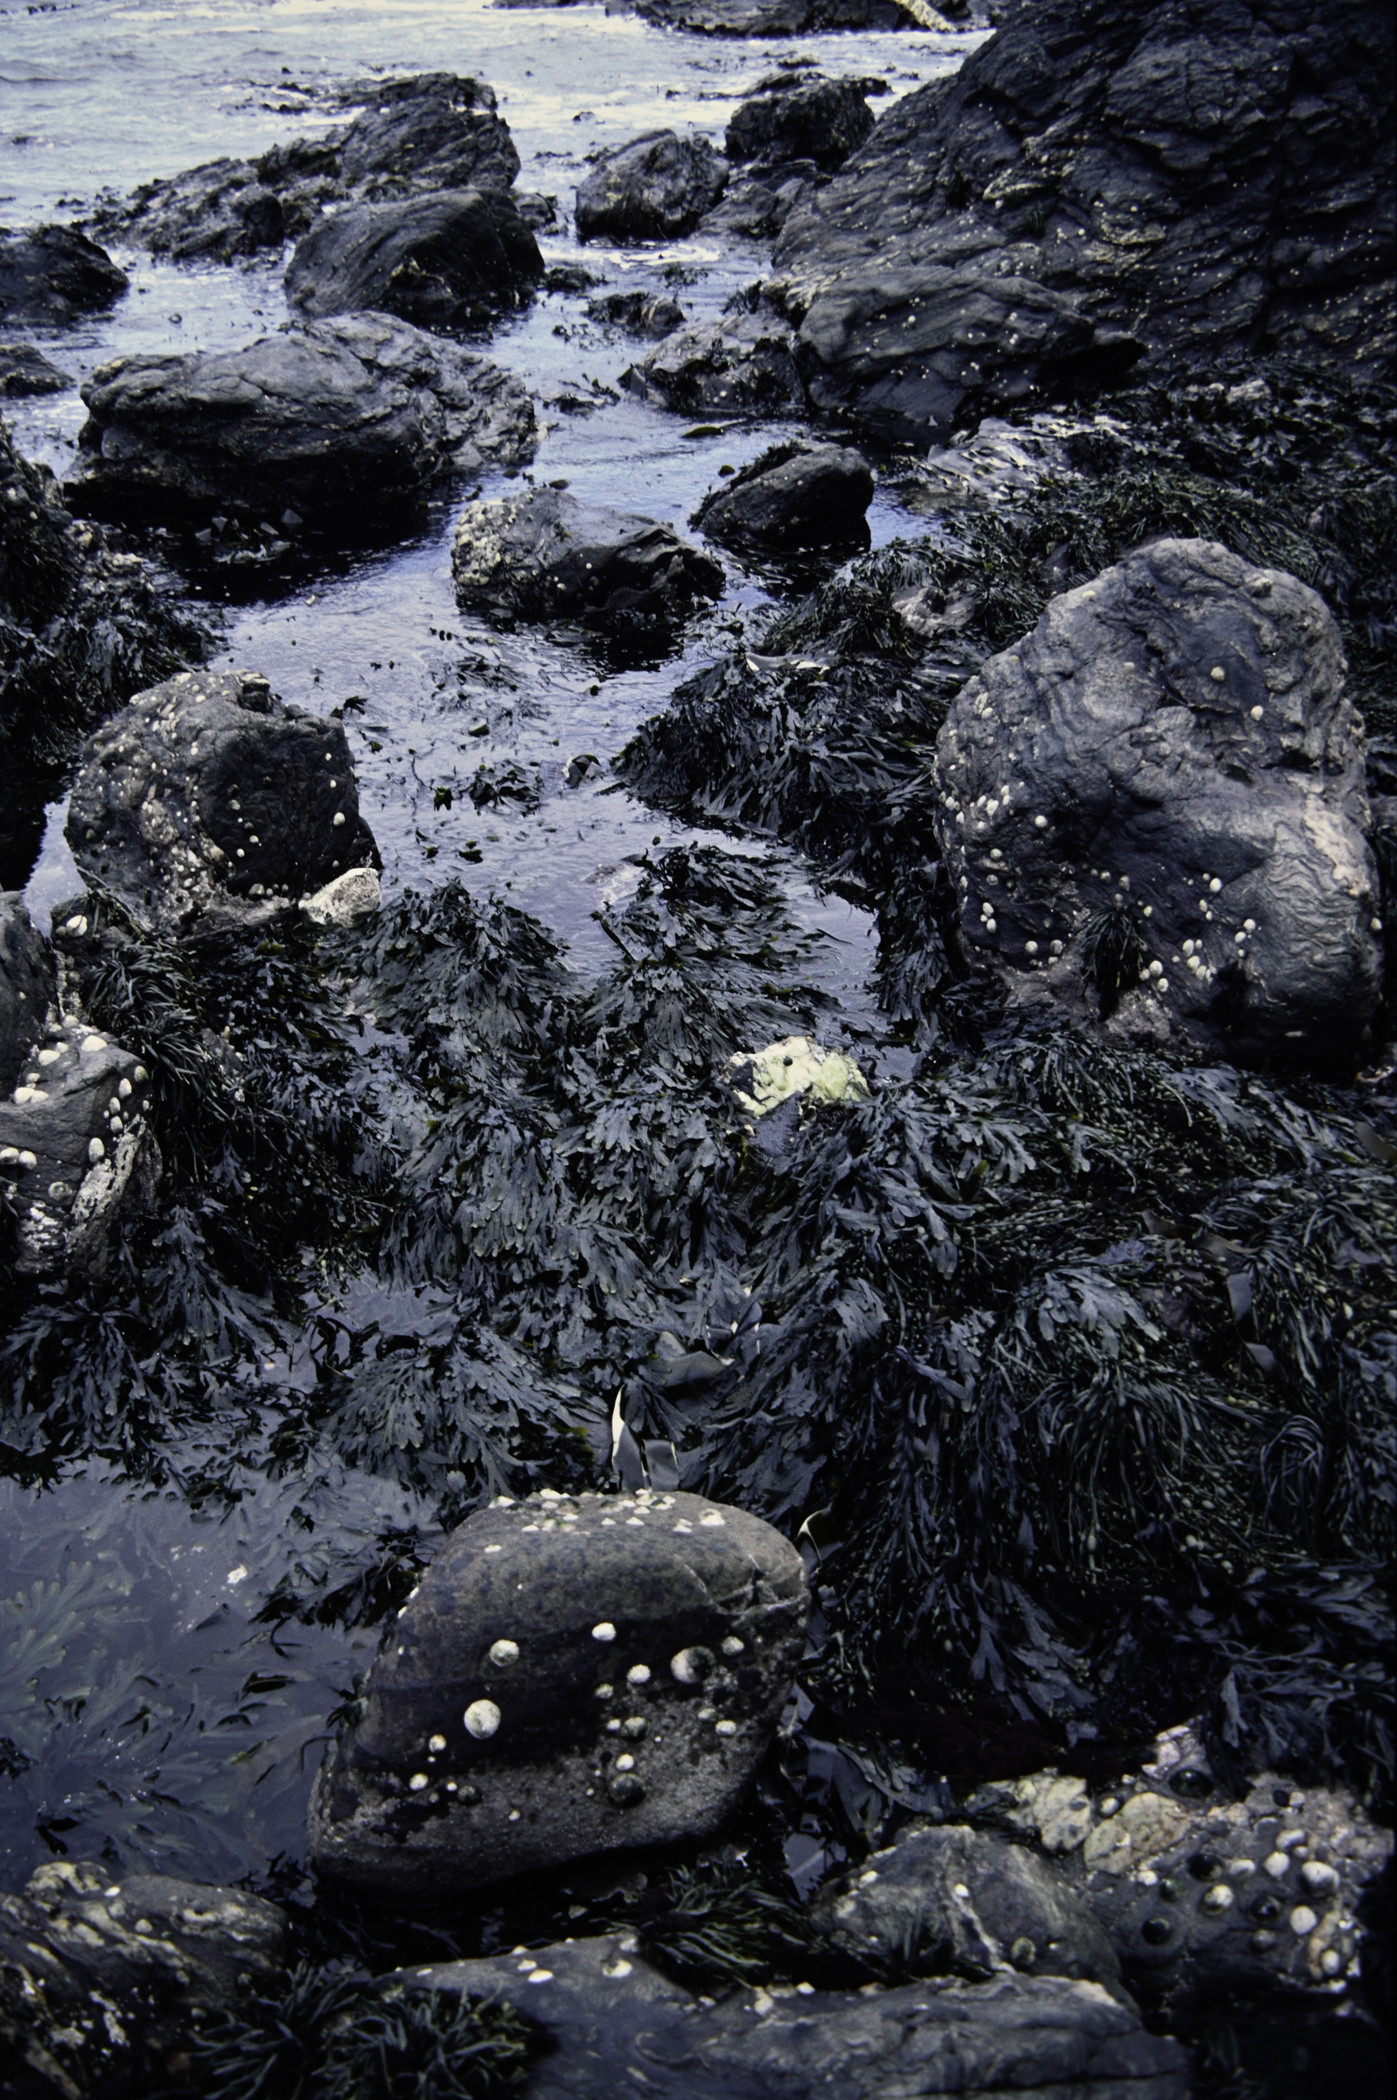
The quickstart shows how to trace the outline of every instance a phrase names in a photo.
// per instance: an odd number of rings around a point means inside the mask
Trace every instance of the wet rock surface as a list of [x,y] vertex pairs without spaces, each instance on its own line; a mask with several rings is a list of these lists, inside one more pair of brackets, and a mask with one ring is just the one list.
[[26,232],[12,233],[0,228],[0,321],[63,325],[77,316],[107,307],[127,289],[129,279],[100,246],[73,227],[50,223]]
[[807,383],[818,408],[848,411],[895,434],[945,430],[959,414],[1102,378],[1138,357],[1157,364],[1264,340],[1286,352],[1377,368],[1393,353],[1386,175],[1392,148],[1392,18],[1369,0],[1318,10],[1303,0],[1241,5],[1201,28],[1181,0],[1127,18],[1103,0],[1062,0],[1019,12],[947,82],[921,88],[889,111],[839,176],[790,219],[774,252],[773,273],[800,328]]
[[18,893],[0,893],[0,1091],[9,1091],[16,1085],[22,1061],[39,1037],[56,990],[52,958],[45,939],[33,925]]
[[628,333],[656,340],[666,337],[684,324],[684,312],[678,301],[667,296],[636,291],[612,291],[588,301],[588,312],[592,317],[622,328]]
[[24,2090],[62,2093],[66,2100],[127,2089],[130,2079],[178,2077],[186,2065],[190,2034],[208,2015],[234,2008],[249,1990],[272,1982],[286,1960],[286,1922],[275,1905],[239,1890],[148,1874],[112,1878],[106,1865],[58,1860],[37,1870],[22,1895],[0,1895],[0,2047],[7,2051],[6,2071],[28,2070],[35,2083]]
[[259,675],[246,672],[187,672],[141,695],[87,740],[71,796],[66,832],[79,870],[124,899],[140,924],[167,931],[199,918],[237,921],[265,916],[279,902],[294,901],[376,858],[372,836],[360,815],[354,768],[343,728],[282,703]]
[[851,448],[796,443],[771,449],[706,498],[692,521],[708,537],[733,546],[776,551],[785,548],[867,545],[866,513],[874,491],[874,477],[865,459]]
[[1188,1042],[1211,1054],[1246,1060],[1270,1054],[1320,1062],[1357,1051],[1378,999],[1377,874],[1369,846],[1361,728],[1345,696],[1340,634],[1321,598],[1291,577],[1244,563],[1213,542],[1168,540],[1130,557],[1089,585],[1053,600],[1031,636],[989,661],[956,699],[936,745],[944,796],[935,823],[960,900],[960,934],[970,957],[995,966],[1013,996],[1091,1016],[1086,994],[1115,1034]]
[[660,25],[716,36],[765,37],[790,36],[828,30],[867,28],[897,29],[918,21],[916,9],[902,7],[897,0],[637,0],[635,12]]
[[33,345],[18,343],[0,344],[0,396],[13,398],[62,392],[75,384],[71,376],[54,364]]
[[808,1986],[736,1991],[717,2004],[696,2000],[640,1959],[631,1940],[603,1937],[553,1944],[527,1954],[439,1965],[408,1973],[442,1991],[499,1994],[540,2023],[558,2047],[535,2066],[524,2089],[528,2100],[596,2100],[632,2085],[680,2100],[808,2100],[835,2092],[848,2100],[883,2100],[883,2096],[1052,2092],[1099,2100],[1183,2100],[1189,2089],[1187,2059],[1178,2042],[1145,2034],[1136,2014],[1096,1984],[1002,1973],[978,1986],[944,1978],[866,1995],[811,1990]]
[[277,519],[285,506],[329,524],[343,518],[343,505],[405,498],[444,474],[476,470],[484,460],[510,465],[530,456],[537,436],[534,411],[521,382],[483,358],[385,314],[341,315],[290,329],[239,349],[184,357],[133,356],[101,368],[83,394],[89,409],[70,495],[83,507],[204,519],[221,510]]
[[724,584],[719,564],[653,520],[583,503],[561,491],[537,489],[524,496],[470,504],[461,515],[453,546],[453,579],[460,604],[519,619],[580,618],[591,624],[668,618],[685,612],[696,598],[719,596]]
[[297,243],[284,280],[290,305],[306,315],[321,316],[370,309],[394,314],[420,328],[444,330],[470,325],[499,307],[513,305],[544,272],[535,237],[507,195],[470,190],[432,192],[400,200],[346,206],[321,220]]
[[783,325],[759,313],[681,329],[623,376],[623,384],[642,399],[687,414],[734,415],[753,412],[771,415],[801,414],[806,404],[794,357],[794,338]]
[[760,84],[762,92],[738,106],[728,124],[723,152],[732,163],[806,160],[831,173],[867,138],[875,122],[861,82],[782,77],[778,75]]
[[786,1539],[757,1517],[686,1493],[542,1494],[477,1512],[453,1533],[398,1619],[365,1687],[361,1714],[320,1771],[310,1809],[310,1850],[318,1872],[367,1893],[421,1898],[461,1891],[592,1854],[712,1834],[738,1802],[771,1738],[803,1647],[808,1604],[803,1561]]
[[602,154],[577,189],[575,215],[580,240],[607,238],[624,242],[671,239],[691,231],[719,199],[728,179],[727,164],[699,134],[684,139],[670,131],[657,131]]

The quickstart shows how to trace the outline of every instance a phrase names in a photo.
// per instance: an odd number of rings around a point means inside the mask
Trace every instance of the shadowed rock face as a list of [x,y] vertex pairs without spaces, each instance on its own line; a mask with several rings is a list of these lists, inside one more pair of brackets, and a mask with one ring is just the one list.
[[1221,12],[1171,0],[1132,13],[1102,0],[1050,0],[1022,10],[953,77],[916,92],[887,113],[835,181],[791,214],[773,256],[774,283],[800,327],[806,379],[817,407],[849,411],[892,432],[925,433],[993,405],[1086,383],[1143,357],[1146,365],[1257,345],[1375,371],[1393,356],[1392,209],[1392,12],[1377,0],[1234,0]]
[[668,130],[645,135],[603,155],[578,187],[575,210],[579,239],[607,238],[624,242],[675,238],[691,231],[722,194],[728,176],[727,165],[701,135],[683,139]]
[[759,458],[705,499],[692,522],[709,537],[733,546],[769,549],[867,545],[866,513],[874,491],[873,473],[858,451],[835,445],[813,446],[802,443],[777,447]]
[[127,289],[129,279],[101,247],[73,228],[51,223],[17,235],[0,233],[0,321],[63,324],[79,314],[108,306]]
[[719,563],[654,520],[580,502],[562,492],[544,488],[520,497],[470,504],[462,514],[453,545],[453,572],[458,602],[510,619],[580,618],[593,625],[629,618],[667,619],[686,612],[697,596],[720,596],[724,581]]
[[[1273,1056],[1313,1064],[1356,1057],[1378,1000],[1377,873],[1369,845],[1361,725],[1343,694],[1344,666],[1338,629],[1321,598],[1287,574],[1251,567],[1214,542],[1162,540],[1051,603],[1030,636],[989,661],[955,700],[936,745],[943,792],[935,823],[960,902],[960,933],[969,956],[992,965],[1016,1001],[1059,1005],[1128,1038],[1181,1041],[1240,1062]],[[1088,999],[1092,943],[1102,939],[1123,970]]]
[[534,235],[508,196],[471,189],[431,193],[391,202],[351,205],[320,220],[298,243],[284,277],[289,304],[312,317],[370,309],[390,313],[425,329],[464,326],[495,308],[512,305],[544,271]]

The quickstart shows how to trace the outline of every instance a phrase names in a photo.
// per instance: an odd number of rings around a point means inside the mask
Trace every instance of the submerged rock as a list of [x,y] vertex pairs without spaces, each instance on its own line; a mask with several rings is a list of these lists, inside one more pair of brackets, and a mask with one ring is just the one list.
[[794,337],[781,323],[759,314],[748,314],[679,330],[622,377],[623,386],[643,399],[682,413],[734,415],[754,412],[770,415],[799,415],[807,407],[794,356]]
[[936,745],[943,792],[934,821],[960,899],[959,930],[969,956],[993,967],[1016,1002],[1052,1006],[1127,1039],[1177,1041],[1240,1061],[1276,1056],[1316,1064],[1357,1058],[1380,991],[1376,870],[1369,844],[1361,724],[1343,694],[1345,668],[1338,629],[1321,598],[1289,575],[1248,565],[1214,542],[1166,539],[1132,555],[1091,583],[1052,601],[1030,636],[986,663],[955,699]]
[[273,696],[264,677],[248,672],[187,672],[141,695],[88,740],[71,794],[66,834],[79,869],[124,898],[141,924],[172,931],[196,918],[238,921],[259,917],[377,859],[373,838],[360,815],[353,764],[342,726],[304,713]]
[[66,390],[75,384],[71,376],[56,366],[33,345],[21,343],[0,344],[0,395],[14,398],[54,393]]
[[40,1037],[50,1005],[57,995],[53,959],[46,940],[34,926],[18,892],[0,893],[0,1091],[7,1092],[15,1086],[23,1060]]
[[699,134],[683,140],[671,131],[657,131],[604,153],[578,186],[574,213],[580,240],[604,238],[626,242],[675,238],[691,231],[722,194],[728,178],[727,164]]
[[778,76],[755,96],[739,105],[728,124],[723,151],[730,162],[808,160],[827,172],[837,169],[866,138],[875,124],[861,82],[796,77],[784,80]]
[[564,492],[542,487],[523,496],[470,504],[462,514],[453,542],[453,574],[459,603],[522,619],[581,618],[592,624],[621,620],[668,618],[686,611],[696,597],[721,595],[724,577],[718,564],[654,520],[580,502]]
[[658,340],[668,336],[684,324],[684,312],[678,301],[668,296],[638,291],[612,291],[589,301],[587,311],[591,317],[621,327],[632,334]]
[[72,227],[49,223],[20,234],[0,230],[0,321],[64,325],[80,314],[107,307],[128,288],[129,279],[100,246]]
[[495,308],[513,304],[544,272],[534,235],[507,195],[468,189],[415,195],[404,200],[350,205],[322,219],[298,242],[284,277],[289,303],[312,317],[370,309],[392,314],[425,329],[448,329],[470,325]]
[[775,551],[780,549],[868,545],[866,514],[874,492],[874,476],[861,454],[851,448],[795,442],[770,449],[706,498],[691,522],[708,537],[729,545]]
[[132,355],[100,368],[83,394],[89,409],[70,495],[85,507],[203,519],[220,510],[273,519],[287,506],[328,526],[365,503],[406,498],[442,475],[530,458],[538,435],[532,405],[520,381],[479,356],[385,314],[343,315],[291,328],[239,349],[186,356]]
[[444,1896],[597,1853],[713,1834],[738,1802],[769,1743],[803,1649],[808,1602],[803,1561],[792,1546],[761,1519],[689,1494],[561,1495],[549,1491],[477,1512],[455,1531],[414,1592],[370,1674],[358,1720],[330,1754],[315,1783],[309,1822],[311,1855],[320,1873],[371,1895],[402,1899]]
[[1187,2054],[1177,2041],[1145,2033],[1136,2010],[1094,1983],[1002,1972],[977,1985],[944,1976],[871,1994],[814,1990],[807,1984],[737,1989],[717,2002],[696,1999],[642,1960],[632,1937],[614,1936],[556,1943],[530,1952],[404,1971],[403,1980],[446,1992],[499,1997],[541,2024],[556,2047],[533,2066],[526,2090],[530,2100],[604,2100],[633,2086],[664,2100],[887,2100],[892,2095],[1060,2096],[1074,2100],[1185,2100],[1190,2088]]

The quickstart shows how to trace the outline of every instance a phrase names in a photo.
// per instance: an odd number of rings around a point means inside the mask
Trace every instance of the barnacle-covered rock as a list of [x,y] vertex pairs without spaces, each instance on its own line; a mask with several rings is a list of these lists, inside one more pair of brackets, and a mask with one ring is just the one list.
[[721,595],[723,572],[714,558],[679,539],[671,529],[649,518],[582,502],[556,489],[538,488],[525,495],[469,504],[460,517],[453,544],[453,576],[459,604],[525,620],[568,618],[599,625],[635,619],[664,620],[685,612],[696,598]]
[[690,1494],[642,1489],[631,1495],[541,1493],[479,1511],[454,1533],[403,1610],[368,1680],[359,1717],[317,1776],[308,1828],[317,1871],[367,1893],[398,1899],[444,1896],[594,1853],[713,1834],[739,1800],[771,1738],[803,1647],[807,1609],[805,1566],[796,1550],[762,1519]]

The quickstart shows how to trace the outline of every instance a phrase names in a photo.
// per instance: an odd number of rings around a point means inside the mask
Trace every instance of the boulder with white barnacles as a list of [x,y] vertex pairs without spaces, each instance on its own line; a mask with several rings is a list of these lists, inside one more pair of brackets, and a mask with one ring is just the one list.
[[1137,551],[1087,585],[1052,600],[1032,634],[989,661],[958,695],[937,742],[941,795],[936,826],[959,901],[959,932],[968,957],[993,969],[1016,1004],[1052,1007],[1123,1040],[1174,1042],[1242,1062],[1278,1058],[1315,1065],[1360,1056],[1381,989],[1377,873],[1369,842],[1362,725],[1347,698],[1340,631],[1321,597],[1290,575],[1248,564],[1214,542],[1166,539]]
[[642,1489],[633,1494],[565,1496],[547,1489],[521,1502],[499,1501],[459,1526],[402,1611],[369,1677],[357,1717],[317,1776],[309,1817],[310,1853],[319,1872],[366,1894],[399,1900],[441,1897],[592,1854],[713,1834],[736,1804],[769,1744],[803,1650],[808,1600],[804,1561],[787,1540],[758,1517],[690,1494]]

